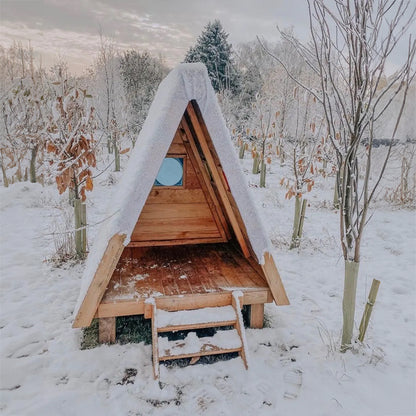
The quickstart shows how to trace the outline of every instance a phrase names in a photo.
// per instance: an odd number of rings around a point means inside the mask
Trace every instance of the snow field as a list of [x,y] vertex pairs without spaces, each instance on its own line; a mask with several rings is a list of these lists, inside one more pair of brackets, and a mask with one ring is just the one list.
[[[307,197],[311,206],[307,208],[303,239],[299,250],[289,251],[286,243],[290,240],[293,215],[293,201],[284,200],[285,191],[278,184],[285,170],[273,162],[264,189],[257,188],[259,177],[249,173],[252,161],[247,157],[242,163],[256,204],[275,247],[276,261],[291,302],[289,307],[265,306],[269,326],[261,330],[246,329],[250,359],[250,370],[245,370],[241,359],[183,368],[161,366],[160,384],[152,379],[151,345],[137,344],[103,346],[90,350],[79,350],[81,331],[72,329],[72,313],[79,293],[83,264],[56,266],[44,261],[54,253],[50,224],[60,216],[58,205],[65,203],[66,195],[59,199],[55,187],[23,183],[0,189],[0,347],[1,361],[0,408],[3,415],[177,415],[192,414],[215,415],[314,415],[318,416],[357,415],[412,415],[416,413],[415,395],[416,327],[416,294],[415,211],[393,209],[381,201],[365,232],[357,293],[356,327],[357,331],[372,279],[381,279],[381,285],[364,344],[343,355],[339,353],[343,275],[343,261],[338,241],[338,220],[336,212],[325,207],[331,204],[333,178],[322,179]],[[111,188],[103,177],[88,200],[88,223],[93,224],[103,219]],[[87,230],[90,242],[94,241],[97,226]],[[137,369],[137,374],[124,381],[129,369]]]

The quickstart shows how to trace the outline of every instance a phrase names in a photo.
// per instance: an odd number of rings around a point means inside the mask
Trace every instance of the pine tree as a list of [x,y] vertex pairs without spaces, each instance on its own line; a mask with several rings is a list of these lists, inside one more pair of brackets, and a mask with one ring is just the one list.
[[196,45],[189,49],[185,57],[185,62],[201,62],[206,65],[214,90],[217,92],[227,89],[237,92],[239,81],[238,73],[234,65],[232,57],[232,45],[227,41],[228,35],[223,28],[219,19],[213,22],[209,22],[205,27],[203,31],[197,40]]

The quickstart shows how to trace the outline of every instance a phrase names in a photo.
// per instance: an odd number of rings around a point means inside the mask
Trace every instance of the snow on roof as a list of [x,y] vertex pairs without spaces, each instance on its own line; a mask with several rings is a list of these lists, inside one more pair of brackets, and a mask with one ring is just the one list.
[[206,67],[201,63],[178,64],[160,84],[125,171],[110,200],[106,219],[98,233],[87,259],[81,285],[80,293],[74,314],[76,316],[107,247],[108,241],[116,234],[126,234],[124,245],[128,244],[139,215],[148,197],[162,162],[166,155],[189,101],[196,100],[221,163],[231,191],[237,204],[246,227],[250,243],[259,261],[263,263],[263,255],[265,251],[271,252],[267,236],[253,202],[250,197],[246,180],[241,170],[240,165],[214,91],[210,81]]

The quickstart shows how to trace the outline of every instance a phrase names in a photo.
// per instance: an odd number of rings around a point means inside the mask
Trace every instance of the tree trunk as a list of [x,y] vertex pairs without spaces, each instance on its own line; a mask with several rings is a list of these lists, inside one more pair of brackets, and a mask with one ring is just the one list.
[[113,143],[113,146],[115,158],[115,172],[119,172],[120,170],[120,153],[118,147],[116,143]]
[[340,180],[339,171],[336,175],[335,182],[334,190],[333,205],[334,209],[339,209],[340,205],[339,204],[339,192],[338,192]]
[[38,144],[31,149],[30,169],[30,181],[31,183],[35,183],[37,182],[36,177],[36,160],[38,149]]
[[354,320],[356,300],[356,292],[359,268],[359,263],[353,261],[345,260],[344,290],[343,297],[343,325],[341,347],[341,352],[345,352],[351,346],[354,324]]
[[4,167],[4,165],[1,161],[0,165],[1,164],[2,175],[4,187],[8,187],[9,186],[9,182],[7,177],[6,170]]

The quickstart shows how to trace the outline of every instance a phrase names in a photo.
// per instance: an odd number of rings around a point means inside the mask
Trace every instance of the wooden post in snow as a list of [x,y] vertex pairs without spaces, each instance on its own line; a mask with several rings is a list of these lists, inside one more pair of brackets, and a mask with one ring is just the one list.
[[370,291],[363,315],[360,325],[359,330],[359,335],[358,339],[362,342],[365,336],[365,335],[371,315],[372,311],[377,295],[380,283],[380,280],[373,279],[372,285]]
[[266,185],[266,164],[264,160],[265,159],[262,159],[260,165],[260,187],[263,187],[263,189]]
[[86,252],[86,205],[79,199],[74,199],[74,205],[75,227],[75,246],[78,257],[82,257]]

